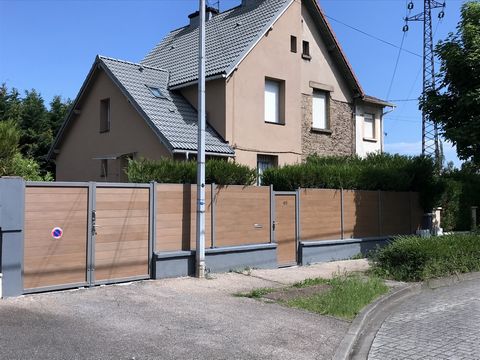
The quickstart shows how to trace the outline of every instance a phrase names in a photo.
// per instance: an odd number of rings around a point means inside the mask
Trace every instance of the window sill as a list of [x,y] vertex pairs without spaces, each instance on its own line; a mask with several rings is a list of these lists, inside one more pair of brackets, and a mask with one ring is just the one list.
[[111,132],[110,131],[109,129],[107,130],[100,130],[100,134],[107,133]]
[[330,129],[326,129],[316,128],[312,127],[311,130],[311,132],[320,133],[328,135],[331,135],[332,134],[332,130]]
[[313,58],[311,56],[306,54],[302,54],[302,59],[304,59],[309,61]]
[[363,141],[375,143],[379,140],[372,138],[368,138],[364,137],[363,140]]
[[285,126],[285,123],[279,122],[280,123],[275,122],[265,121],[266,124],[275,125]]

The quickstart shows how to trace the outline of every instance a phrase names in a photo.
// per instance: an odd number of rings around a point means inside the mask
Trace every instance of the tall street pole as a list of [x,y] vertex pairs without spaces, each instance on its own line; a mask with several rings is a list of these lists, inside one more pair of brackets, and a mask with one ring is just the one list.
[[205,32],[205,0],[199,0],[199,14],[200,18],[199,29],[199,45],[198,90],[198,128],[197,151],[197,207],[196,230],[196,276],[199,278],[205,278],[205,121]]

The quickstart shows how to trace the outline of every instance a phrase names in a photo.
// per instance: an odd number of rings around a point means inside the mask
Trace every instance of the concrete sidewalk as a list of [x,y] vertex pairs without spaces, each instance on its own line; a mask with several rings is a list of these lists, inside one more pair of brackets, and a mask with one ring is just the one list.
[[364,270],[368,267],[366,260],[351,260],[310,266],[273,270],[252,270],[249,275],[236,273],[213,274],[211,279],[178,278],[99,287],[88,289],[31,295],[0,301],[0,359],[136,359],[330,359],[349,327],[349,322],[251,299],[232,296],[234,293],[260,287],[276,287],[313,277],[331,277],[333,273]]

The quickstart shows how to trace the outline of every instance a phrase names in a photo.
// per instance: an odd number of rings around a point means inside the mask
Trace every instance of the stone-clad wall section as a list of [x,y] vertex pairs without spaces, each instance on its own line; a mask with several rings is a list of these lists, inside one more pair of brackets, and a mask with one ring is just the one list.
[[307,156],[312,154],[325,155],[350,155],[354,154],[355,145],[354,138],[353,105],[343,102],[329,99],[330,111],[330,128],[331,132],[325,132],[312,130],[312,95],[302,94],[302,159],[306,159]]

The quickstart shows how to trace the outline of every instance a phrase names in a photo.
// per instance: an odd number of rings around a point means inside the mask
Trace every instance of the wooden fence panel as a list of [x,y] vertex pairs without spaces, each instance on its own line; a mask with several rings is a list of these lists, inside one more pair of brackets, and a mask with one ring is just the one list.
[[410,209],[411,217],[411,233],[415,234],[417,230],[421,228],[424,212],[420,204],[420,194],[418,193],[412,193],[410,194],[411,204],[411,211]]
[[[174,251],[195,249],[196,243],[196,185],[184,184],[157,184],[157,191],[156,238],[156,251]],[[211,235],[211,189],[208,185],[205,190],[206,197],[205,218],[206,226],[205,241],[206,247],[210,247]]]
[[215,221],[216,226],[215,233],[215,247],[265,243],[270,242],[270,189],[267,187],[232,185],[231,186],[217,187],[215,195],[216,196],[215,211],[216,216]]
[[[87,222],[88,200],[88,187],[27,187],[25,195],[25,227],[24,250],[24,288],[28,289],[86,282],[87,254]],[[52,230],[55,226],[63,229],[63,236],[59,239],[53,239]]]
[[149,192],[149,188],[96,188],[96,219],[95,262],[95,281],[110,280],[141,276],[147,276],[149,272]]
[[301,228],[300,238],[302,241],[317,240],[335,240],[341,238],[341,191],[328,189],[302,189],[300,193],[300,230]]
[[375,237],[380,235],[379,222],[379,193],[375,191],[344,190],[344,239],[352,238]]
[[411,233],[410,192],[381,192],[381,235],[403,235]]

